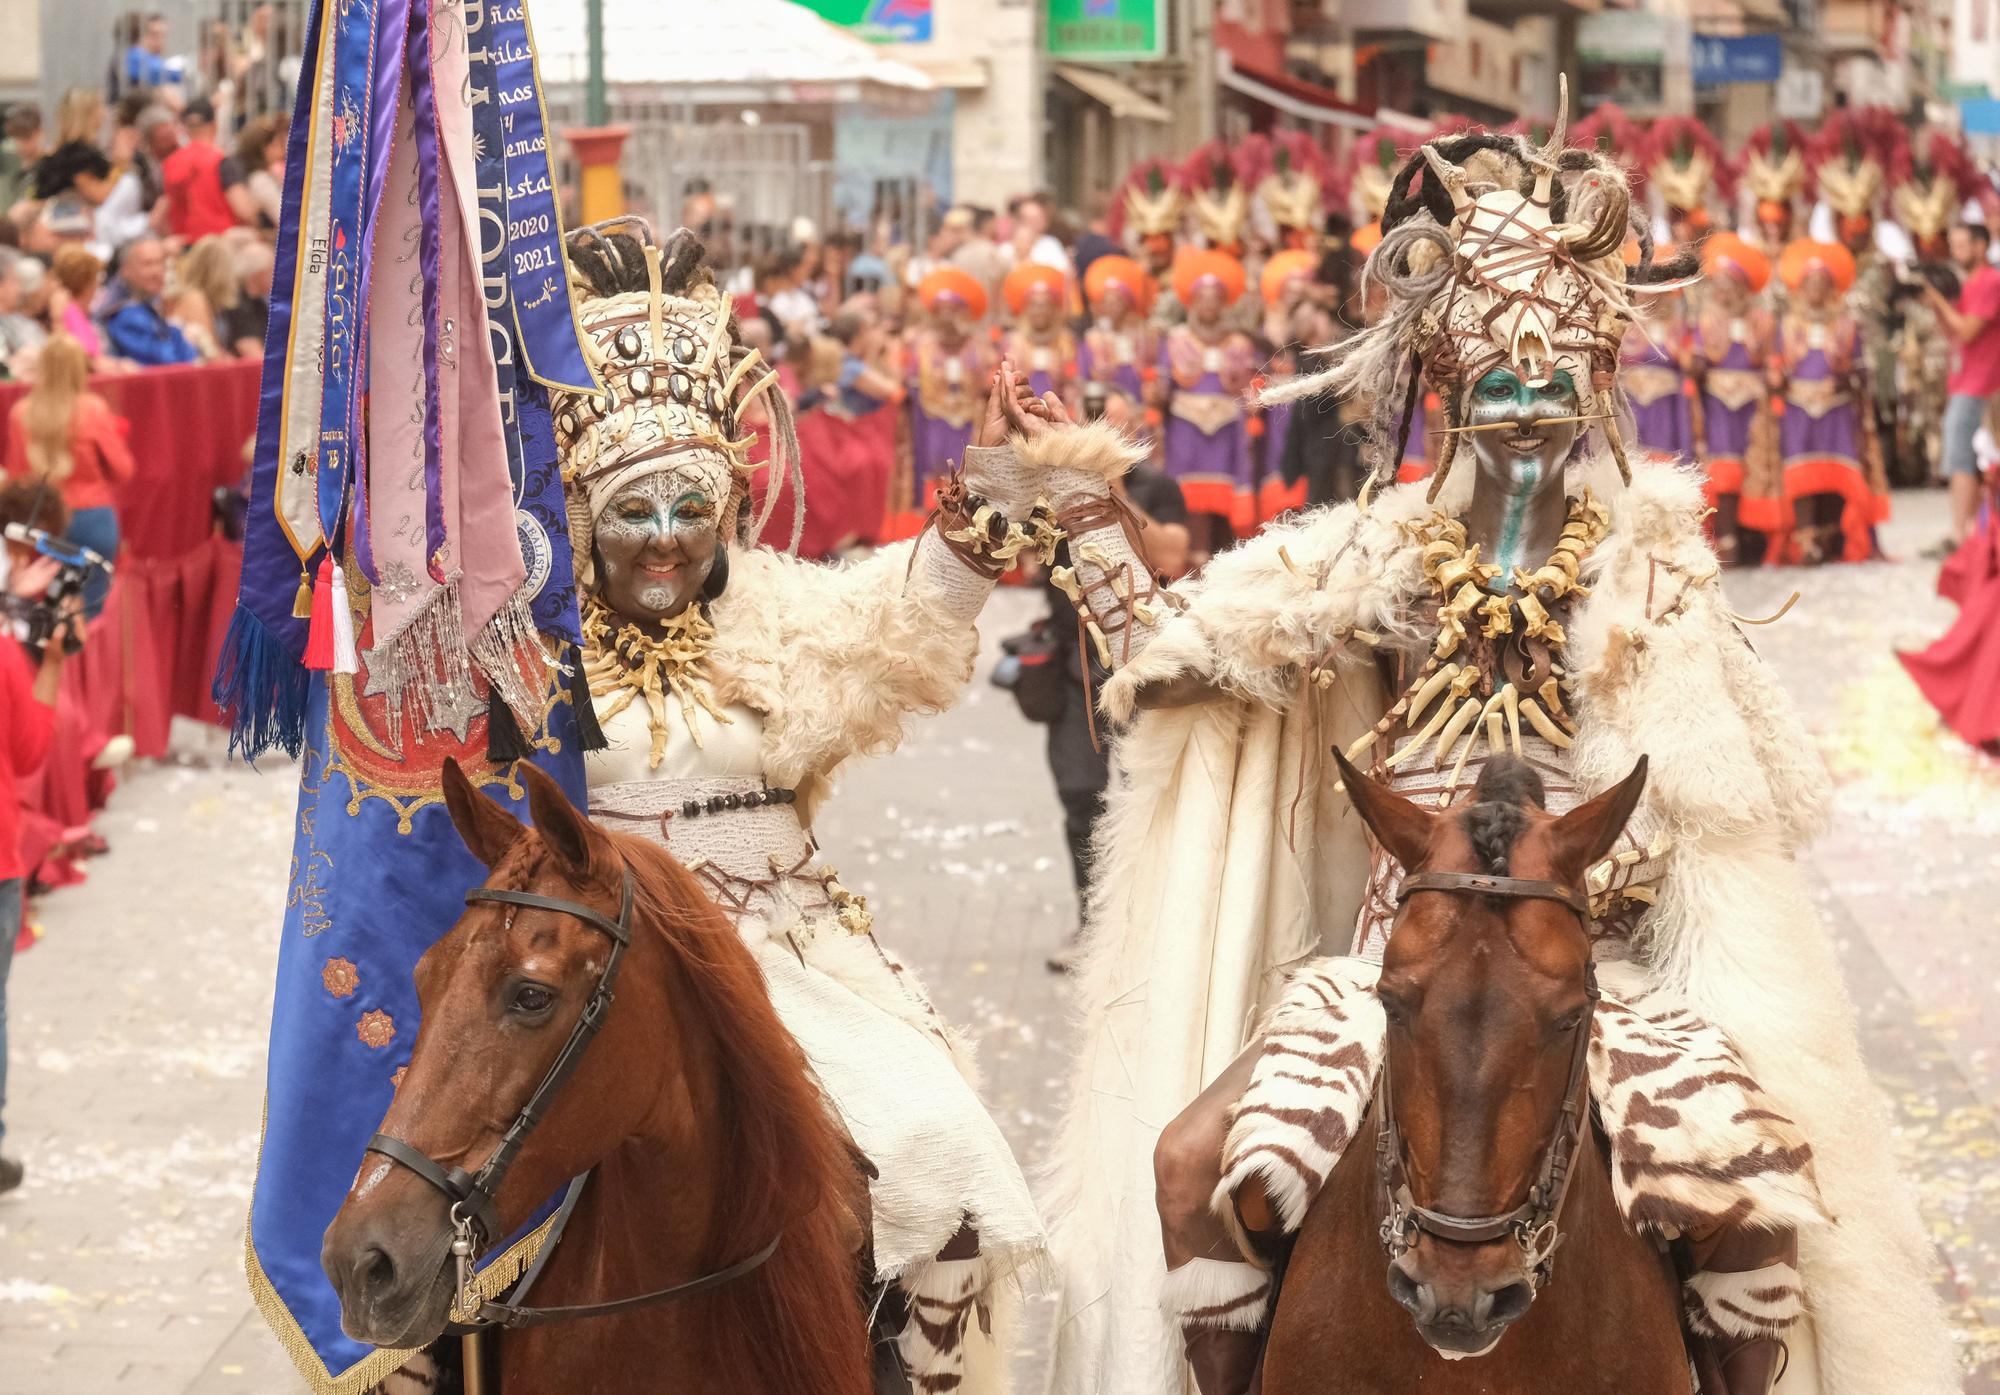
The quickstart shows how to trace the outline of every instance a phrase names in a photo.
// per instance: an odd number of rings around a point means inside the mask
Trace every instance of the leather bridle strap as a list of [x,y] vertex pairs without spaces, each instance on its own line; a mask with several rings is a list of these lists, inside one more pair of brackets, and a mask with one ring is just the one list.
[[1551,881],[1464,872],[1426,871],[1412,874],[1405,878],[1399,891],[1399,902],[1420,891],[1479,894],[1502,898],[1550,900],[1566,906],[1577,914],[1588,924],[1593,916],[1588,898],[1574,887]]
[[517,1306],[495,1301],[483,1302],[476,1316],[484,1322],[512,1329],[516,1329],[554,1322],[611,1315],[657,1304],[689,1299],[721,1287],[758,1270],[774,1255],[782,1239],[781,1232],[759,1251],[725,1268],[673,1286],[621,1299],[591,1304],[560,1306]]
[[412,1170],[452,1199],[455,1221],[460,1213],[475,1223],[486,1243],[496,1242],[503,1234],[494,1199],[517,1153],[579,1065],[611,1002],[623,956],[630,943],[629,927],[635,885],[628,869],[622,886],[620,912],[615,922],[585,904],[520,891],[482,886],[466,892],[467,905],[489,902],[545,910],[577,918],[612,939],[612,950],[583,1009],[553,1063],[490,1156],[475,1174],[458,1167],[445,1168],[407,1142],[378,1131],[369,1141],[367,1151],[378,1153]]

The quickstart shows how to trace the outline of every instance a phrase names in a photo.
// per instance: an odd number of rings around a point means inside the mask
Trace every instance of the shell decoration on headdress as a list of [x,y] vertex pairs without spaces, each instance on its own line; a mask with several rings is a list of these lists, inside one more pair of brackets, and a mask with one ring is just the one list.
[[1945,236],[1963,204],[1979,188],[1980,175],[1958,140],[1950,133],[1932,129],[1908,144],[1900,153],[1891,171],[1892,197],[1897,221],[1917,242],[1932,242]]
[[1709,202],[1712,185],[1726,198],[1733,193],[1734,175],[1719,141],[1705,125],[1691,117],[1679,116],[1658,119],[1647,133],[1642,162],[1654,187],[1669,207],[1689,215],[1704,210]]
[[773,484],[753,525],[744,509],[753,475],[764,463],[749,459],[758,434],[742,425],[745,412],[760,401],[773,428],[769,479],[795,484],[795,513],[802,508],[796,439],[777,373],[758,352],[735,344],[730,306],[701,264],[705,252],[693,233],[681,228],[663,249],[641,219],[625,218],[575,231],[566,243],[584,352],[604,389],[596,394],[555,390],[550,407],[564,484],[578,576],[586,591],[595,590],[592,544],[596,517],[615,494],[635,479],[670,471],[682,473],[716,503],[723,538],[758,539],[781,491]]
[[1189,190],[1190,206],[1199,232],[1211,248],[1230,249],[1240,247],[1250,210],[1249,195],[1230,151],[1221,141],[1213,141],[1193,153],[1184,167],[1184,182]]
[[1112,228],[1113,236],[1121,236],[1128,227],[1139,238],[1178,235],[1185,205],[1178,172],[1163,161],[1152,159],[1137,165],[1127,179],[1122,197],[1111,211],[1118,225]]
[[[1566,371],[1577,389],[1579,415],[1590,419],[1621,471],[1628,473],[1610,393],[1597,384],[1615,380],[1623,331],[1633,315],[1632,295],[1686,284],[1655,281],[1650,238],[1632,214],[1628,178],[1618,163],[1599,153],[1568,148],[1561,120],[1539,147],[1522,136],[1475,132],[1426,143],[1397,176],[1393,187],[1409,191],[1391,199],[1384,216],[1385,237],[1370,256],[1365,275],[1388,291],[1390,305],[1378,322],[1334,348],[1330,370],[1284,384],[1266,397],[1282,401],[1329,389],[1373,404],[1373,461],[1378,479],[1394,471],[1409,401],[1418,389],[1407,374],[1412,358],[1442,400],[1447,421],[1434,473],[1433,497],[1449,469],[1471,389],[1489,370],[1506,367],[1532,387]],[[1635,230],[1641,239],[1642,264],[1628,275],[1621,249]]]

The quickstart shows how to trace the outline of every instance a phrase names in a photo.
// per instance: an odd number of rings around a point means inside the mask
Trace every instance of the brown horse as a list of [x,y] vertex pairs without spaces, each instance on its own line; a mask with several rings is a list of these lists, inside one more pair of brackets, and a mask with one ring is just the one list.
[[[1469,805],[1431,813],[1342,763],[1346,785],[1367,827],[1418,883],[1386,947],[1378,991],[1388,1025],[1383,1070],[1370,1114],[1309,1211],[1293,1248],[1267,1346],[1262,1395],[1511,1395],[1547,1391],[1628,1395],[1689,1395],[1691,1382],[1679,1322],[1677,1281],[1664,1254],[1626,1226],[1613,1200],[1604,1147],[1588,1119],[1588,1082],[1579,1076],[1596,996],[1586,924],[1577,910],[1586,870],[1610,850],[1643,789],[1644,763],[1613,790],[1559,818],[1543,811],[1540,781],[1525,763],[1501,759],[1488,765]],[[1574,1137],[1567,1187],[1537,1194],[1553,1147]],[[1536,1274],[1541,1249],[1523,1239],[1552,1218],[1561,1244],[1551,1269]],[[1529,1222],[1481,1240],[1478,1221],[1513,1214]],[[1391,1182],[1402,1190],[1401,1224],[1388,1226]],[[1388,1151],[1378,1157],[1388,1102],[1393,1101]],[[1451,873],[1482,877],[1483,891]]]
[[[613,1301],[726,1269],[780,1238],[768,1261],[729,1283],[682,1302],[502,1333],[499,1367],[509,1395],[642,1392],[672,1387],[728,1395],[867,1395],[874,1388],[867,1322],[860,1293],[868,1195],[852,1150],[770,1002],[756,960],[687,872],[654,845],[591,825],[544,773],[522,762],[534,827],[526,827],[447,764],[444,784],[451,817],[468,848],[490,869],[489,886],[567,901],[618,918],[623,886],[631,885],[630,934],[614,1006],[497,1187],[498,1229],[516,1229],[571,1177],[593,1174],[528,1302],[548,1307]],[[581,918],[544,908],[475,903],[417,965],[422,1030],[381,1130],[447,1167],[480,1168],[558,1056],[604,968],[613,940]],[[371,1151],[325,1238],[322,1263],[342,1300],[344,1329],[357,1340],[390,1347],[420,1347],[442,1333],[454,1297],[453,1226],[447,1195],[408,1166]]]

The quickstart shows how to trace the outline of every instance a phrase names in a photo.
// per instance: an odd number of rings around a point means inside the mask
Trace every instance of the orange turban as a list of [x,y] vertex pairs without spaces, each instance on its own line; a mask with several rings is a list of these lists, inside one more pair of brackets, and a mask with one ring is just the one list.
[[1261,273],[1260,290],[1266,303],[1276,303],[1281,295],[1285,282],[1295,277],[1311,279],[1317,269],[1318,259],[1315,255],[1302,249],[1290,249],[1275,253],[1266,261]]
[[1753,294],[1761,291],[1769,281],[1770,265],[1766,255],[1733,232],[1724,231],[1710,235],[1702,244],[1701,257],[1704,274],[1713,277],[1724,270],[1738,275]]
[[1003,280],[1002,293],[1009,310],[1014,315],[1021,314],[1029,296],[1039,290],[1045,290],[1058,304],[1062,303],[1066,287],[1066,276],[1061,270],[1035,263],[1025,263],[1012,269]]
[[1349,240],[1349,245],[1359,255],[1366,257],[1382,240],[1382,229],[1380,221],[1376,220],[1355,229]]
[[972,319],[984,318],[988,304],[987,292],[977,279],[963,270],[953,267],[945,267],[933,271],[922,278],[917,289],[920,302],[927,311],[935,311],[940,300],[949,297],[962,303]]
[[1789,289],[1797,290],[1809,273],[1816,269],[1823,269],[1830,275],[1838,292],[1845,293],[1852,285],[1857,274],[1853,256],[1846,247],[1838,243],[1799,239],[1789,244],[1781,255],[1778,270],[1780,278]]
[[1189,250],[1177,260],[1173,272],[1174,291],[1184,305],[1190,304],[1197,284],[1211,278],[1220,282],[1228,303],[1233,304],[1241,297],[1246,287],[1246,273],[1242,262],[1229,254],[1213,250]]
[[1095,306],[1109,289],[1116,287],[1123,290],[1136,307],[1144,309],[1151,298],[1151,279],[1140,265],[1131,258],[1120,255],[1105,255],[1092,260],[1085,274],[1084,286],[1087,299]]

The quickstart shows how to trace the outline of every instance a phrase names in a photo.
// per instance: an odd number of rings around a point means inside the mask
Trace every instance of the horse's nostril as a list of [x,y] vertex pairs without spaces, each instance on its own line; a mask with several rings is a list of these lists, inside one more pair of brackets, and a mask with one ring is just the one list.
[[371,1247],[361,1254],[357,1261],[354,1271],[363,1293],[379,1294],[392,1287],[395,1279],[395,1264],[389,1255],[381,1248]]
[[1489,1297],[1485,1325],[1489,1327],[1511,1324],[1526,1314],[1534,1298],[1533,1288],[1527,1282],[1514,1282],[1492,1293]]
[[1399,1265],[1392,1264],[1388,1271],[1388,1286],[1393,1300],[1420,1320],[1426,1320],[1430,1305],[1427,1301],[1426,1290]]

